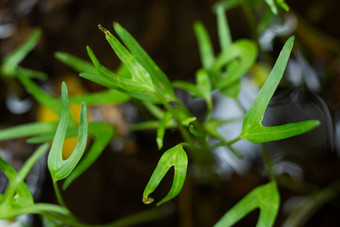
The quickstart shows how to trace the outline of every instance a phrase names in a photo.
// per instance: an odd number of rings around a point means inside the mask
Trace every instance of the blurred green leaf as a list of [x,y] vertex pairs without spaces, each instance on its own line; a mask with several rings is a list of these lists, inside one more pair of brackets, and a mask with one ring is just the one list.
[[194,27],[194,29],[198,43],[198,45],[200,53],[201,61],[205,69],[210,70],[215,60],[213,47],[208,34],[204,26],[201,22],[195,22]]
[[217,5],[216,8],[217,17],[218,29],[219,40],[222,52],[228,51],[230,47],[232,44],[232,40],[230,32],[228,23],[227,18],[225,14],[225,6],[221,5]]
[[54,56],[59,60],[65,64],[69,66],[76,71],[80,73],[81,72],[97,73],[96,68],[89,62],[76,57],[67,53],[61,52],[56,52]]
[[167,77],[164,73],[155,63],[145,51],[131,35],[131,34],[126,31],[119,23],[114,23],[114,28],[116,32],[121,39],[139,63],[149,72],[152,79],[153,83],[157,88],[160,91],[164,93],[168,94],[169,98],[173,98],[174,97],[174,93],[173,88],[170,82]]
[[59,100],[55,99],[42,90],[41,88],[26,76],[25,77],[25,72],[21,70],[18,70],[17,73],[18,78],[25,87],[37,101],[57,114],[55,115],[60,115],[61,111],[61,104]]
[[16,126],[13,127],[0,130],[0,141],[8,140],[11,139],[15,139],[23,137],[34,136],[44,134],[53,133],[56,131],[57,127],[57,122],[35,122],[37,123],[32,123]]
[[273,14],[277,15],[278,14],[278,10],[276,4],[286,11],[289,11],[289,7],[285,2],[285,0],[265,0],[265,1],[270,8],[273,13]]
[[157,207],[158,206],[170,200],[176,196],[180,191],[185,181],[188,162],[188,159],[186,153],[183,148],[183,145],[179,144],[174,147],[168,150],[163,154],[146,187],[143,194],[143,201],[145,204],[149,204],[153,202],[153,198],[149,197],[151,193],[155,190],[165,175],[169,170],[173,166],[175,170],[174,175],[173,183],[169,192],[161,201],[157,203]]
[[62,150],[67,129],[68,125],[69,111],[67,88],[64,81],[62,84],[62,110],[59,123],[53,142],[48,158],[48,167],[54,182],[61,180],[67,177],[72,171],[78,163],[84,152],[87,143],[88,127],[87,113],[85,101],[81,104],[81,108],[79,128],[78,138],[76,146],[70,157],[66,160],[63,160],[62,155]]
[[12,210],[26,207],[34,204],[33,196],[28,188],[24,182],[24,180],[33,166],[42,155],[47,152],[48,148],[49,148],[49,144],[44,144],[40,146],[32,156],[30,156],[21,169],[18,174],[16,172],[12,166],[5,161],[0,157],[0,169],[2,169],[9,180],[9,184],[5,192],[0,201],[0,218],[10,218]]
[[1,68],[2,73],[6,76],[10,76],[11,77],[15,75],[16,74],[16,70],[19,64],[37,44],[41,36],[41,29],[37,28],[36,28],[30,38],[24,43],[16,49],[3,59],[3,60]]
[[265,142],[283,139],[297,135],[301,134],[310,130],[319,125],[319,121],[313,120],[305,121],[296,123],[292,123],[279,126],[268,127],[264,127],[261,122],[264,116],[265,111],[268,105],[270,100],[274,93],[282,77],[289,58],[290,53],[292,49],[294,42],[294,37],[292,37],[287,40],[267,80],[259,92],[253,103],[251,107],[245,116],[244,120],[241,134],[241,138],[246,139],[252,142],[257,143]]
[[259,207],[260,211],[260,215],[256,227],[269,227],[273,226],[279,208],[280,198],[277,188],[276,183],[272,182],[265,185],[260,186],[256,188],[249,193],[240,201],[225,214],[213,227],[227,227],[232,226],[253,210]]
[[170,112],[166,112],[163,117],[159,122],[159,124],[157,130],[157,136],[156,140],[159,151],[163,146],[163,140],[166,129],[169,121],[171,120],[172,116]]
[[223,52],[223,54],[230,52],[230,56],[227,56],[232,59],[235,57],[237,58],[234,61],[228,64],[228,68],[226,72],[219,78],[215,85],[217,88],[221,88],[229,86],[240,80],[240,79],[250,68],[254,63],[256,59],[257,55],[257,48],[254,42],[247,40],[239,40],[233,43],[233,44],[227,52]]
[[173,84],[174,87],[180,88],[192,94],[196,97],[200,97],[201,95],[201,94],[196,85],[185,81],[174,81]]
[[223,0],[225,1],[220,1],[216,3],[213,7],[214,11],[218,11],[216,10],[220,7],[222,7],[226,10],[229,10],[239,6],[241,3],[241,1],[239,0]]
[[203,97],[207,104],[209,110],[213,109],[212,108],[212,95],[211,97],[212,88],[210,79],[206,70],[202,69],[201,69],[197,71],[196,76],[196,85],[201,97]]

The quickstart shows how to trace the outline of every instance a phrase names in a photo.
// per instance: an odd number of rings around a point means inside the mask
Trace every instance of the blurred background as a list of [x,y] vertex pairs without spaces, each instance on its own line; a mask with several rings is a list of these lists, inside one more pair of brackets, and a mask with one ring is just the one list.
[[[247,38],[257,41],[259,48],[258,62],[243,81],[240,96],[241,106],[249,108],[261,83],[261,75],[269,73],[284,42],[291,34],[296,35],[296,43],[281,86],[276,93],[265,115],[264,125],[275,125],[309,119],[321,120],[321,126],[307,134],[284,140],[266,144],[273,158],[275,171],[280,174],[281,208],[275,226],[283,226],[288,215],[308,195],[333,185],[340,180],[340,144],[339,139],[340,121],[340,28],[340,6],[336,0],[302,0],[298,1],[286,0],[291,9],[289,13],[280,10],[280,16],[272,18],[266,27],[259,32],[255,31],[252,20],[242,7],[232,8],[227,14],[233,40]],[[101,86],[81,78],[71,69],[54,58],[54,51],[64,51],[88,61],[85,45],[90,45],[104,65],[111,69],[117,68],[120,63],[96,25],[100,24],[112,31],[112,22],[117,21],[129,31],[169,77],[171,81],[180,80],[194,81],[195,71],[201,67],[197,44],[192,25],[196,21],[204,22],[218,54],[216,17],[212,8],[217,1],[207,0],[158,1],[142,0],[0,0],[0,57],[2,58],[25,41],[36,27],[42,28],[43,35],[38,45],[20,65],[45,72],[49,79],[39,84],[52,95],[59,95],[61,81],[66,80],[71,95],[102,90]],[[155,131],[133,132],[129,131],[130,124],[150,118],[132,102],[121,106],[103,106],[91,110],[92,118],[99,112],[101,119],[118,126],[119,135],[113,140],[93,166],[87,171],[63,193],[67,205],[84,222],[102,224],[148,208],[142,201],[142,193],[160,157],[155,141]],[[183,189],[175,200],[165,205],[171,212],[169,216],[157,222],[149,223],[143,226],[212,226],[229,209],[253,188],[267,182],[258,146],[242,141],[234,146],[246,156],[241,162],[226,151],[213,152],[216,162],[215,171],[204,178],[196,177],[194,167],[190,170]],[[3,79],[0,84],[0,128],[49,119],[48,115],[22,88],[18,83]],[[306,226],[339,226],[340,196],[336,194],[316,209],[306,221]],[[41,161],[31,173],[29,180],[37,200],[43,202],[56,202],[45,162]],[[34,149],[23,140],[0,142],[1,156],[6,156],[17,170]],[[238,117],[242,112],[238,105],[216,93],[214,97],[215,111],[214,116],[219,118]],[[183,91],[178,91],[178,95],[196,114],[205,109],[202,100],[195,100]],[[156,199],[165,195],[170,187],[172,179],[171,171],[154,194]],[[232,124],[221,128],[221,132],[229,139],[239,132],[241,124]],[[235,226],[255,226],[259,211],[254,211]],[[165,147],[169,147],[180,141],[180,136],[174,131],[168,131],[165,138]],[[37,217],[25,220],[33,226],[41,226],[41,221]],[[4,191],[6,180],[0,177],[0,190]],[[260,9],[255,12],[262,17],[265,11]]]

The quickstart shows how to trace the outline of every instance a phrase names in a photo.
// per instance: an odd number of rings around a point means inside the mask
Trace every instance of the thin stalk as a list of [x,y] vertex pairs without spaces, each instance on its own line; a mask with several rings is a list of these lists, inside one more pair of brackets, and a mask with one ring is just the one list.
[[53,181],[53,185],[55,192],[58,202],[61,206],[66,207],[66,205],[63,199],[60,191],[56,181]]
[[275,181],[276,182],[274,169],[273,168],[273,162],[271,156],[267,147],[265,144],[261,144],[261,154],[265,164],[266,169],[268,176],[271,181]]

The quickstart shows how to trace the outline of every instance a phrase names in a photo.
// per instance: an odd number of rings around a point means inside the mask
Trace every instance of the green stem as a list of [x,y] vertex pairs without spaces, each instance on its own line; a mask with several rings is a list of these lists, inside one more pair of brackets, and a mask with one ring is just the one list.
[[66,205],[63,199],[57,183],[56,181],[53,181],[53,185],[57,199],[59,204],[64,207],[66,208]]
[[271,156],[267,147],[264,143],[262,144],[261,145],[261,154],[264,161],[268,176],[270,180],[276,182],[274,169],[273,168],[273,162]]

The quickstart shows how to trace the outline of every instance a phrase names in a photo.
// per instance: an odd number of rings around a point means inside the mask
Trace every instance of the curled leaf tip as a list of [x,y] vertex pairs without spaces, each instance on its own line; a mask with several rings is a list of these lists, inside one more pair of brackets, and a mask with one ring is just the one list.
[[110,32],[100,24],[98,24],[98,28],[106,35],[110,35]]
[[147,195],[148,196],[143,196],[143,203],[146,204],[151,204],[154,200],[154,199],[150,197]]

